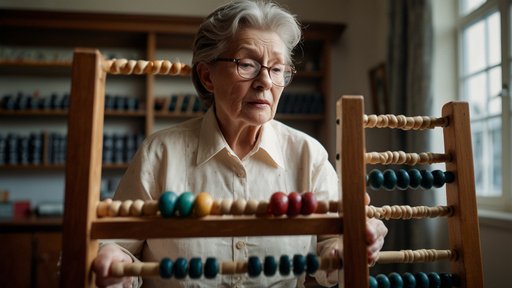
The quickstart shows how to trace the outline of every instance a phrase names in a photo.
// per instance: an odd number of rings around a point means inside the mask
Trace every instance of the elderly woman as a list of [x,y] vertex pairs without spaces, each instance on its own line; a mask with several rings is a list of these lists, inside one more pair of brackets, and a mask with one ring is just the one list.
[[[209,108],[203,117],[185,122],[151,135],[137,152],[120,184],[115,197],[119,199],[158,199],[162,192],[171,190],[178,193],[207,191],[216,199],[243,199],[268,200],[275,191],[312,191],[318,199],[338,199],[338,177],[328,160],[326,151],[316,140],[273,119],[283,90],[292,80],[295,71],[291,63],[291,52],[301,39],[301,30],[295,18],[276,4],[266,2],[236,1],[219,8],[207,17],[199,29],[194,43],[193,58],[193,82],[203,101]],[[316,241],[316,237],[309,236],[255,237],[160,239],[102,245],[94,264],[98,287],[120,283],[137,286],[141,279],[108,277],[111,261],[136,261],[135,254],[140,260],[158,262],[165,256],[174,259],[181,257],[214,257],[226,261],[245,261],[252,255],[271,256],[303,254],[313,251],[323,255],[335,255],[339,250],[337,236]],[[302,286],[305,277],[283,276],[276,273],[274,277],[218,276],[214,279],[193,280],[188,278],[182,280],[153,278],[143,279],[146,287],[291,287]],[[368,227],[368,251],[370,260],[374,260],[382,245],[387,230],[380,220],[370,220]],[[329,275],[319,272],[315,276],[322,285],[336,285],[337,271]]]

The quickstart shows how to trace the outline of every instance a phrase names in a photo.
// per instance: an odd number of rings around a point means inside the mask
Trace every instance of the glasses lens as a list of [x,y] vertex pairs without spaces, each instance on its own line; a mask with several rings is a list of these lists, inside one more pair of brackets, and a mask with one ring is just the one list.
[[[293,76],[293,69],[291,66],[283,64],[278,64],[272,66],[268,68],[268,72],[273,84],[277,86],[283,87],[288,85],[291,81]],[[262,65],[256,61],[251,59],[240,59],[238,63],[238,72],[240,76],[246,79],[253,79],[259,75]]]
[[238,71],[240,76],[247,79],[252,79],[256,77],[259,73],[261,66],[259,63],[254,60],[248,59],[240,59],[238,63]]

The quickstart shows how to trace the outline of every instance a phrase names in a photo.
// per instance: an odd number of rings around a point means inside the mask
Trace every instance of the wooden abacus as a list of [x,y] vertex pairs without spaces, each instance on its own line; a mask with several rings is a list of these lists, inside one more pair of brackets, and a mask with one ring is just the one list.
[[[463,287],[482,287],[481,264],[477,226],[471,151],[468,140],[470,136],[467,115],[467,105],[454,103],[448,105],[441,121],[442,125],[449,124],[445,133],[445,145],[452,164],[447,164],[447,169],[455,173],[455,182],[449,185],[449,208],[423,207],[372,208],[365,212],[364,193],[366,186],[365,162],[373,158],[365,154],[363,128],[369,123],[363,119],[362,97],[345,97],[339,102],[340,126],[341,168],[351,172],[339,176],[343,178],[343,207],[336,201],[320,202],[315,214],[295,217],[263,217],[252,215],[266,210],[267,203],[255,203],[250,200],[245,203],[233,202],[225,203],[218,199],[216,212],[202,218],[192,217],[176,219],[160,217],[153,202],[144,203],[140,201],[110,202],[101,202],[99,197],[101,176],[105,84],[107,73],[185,75],[190,73],[190,66],[162,61],[104,60],[99,51],[90,49],[76,49],[73,60],[72,83],[69,113],[64,224],[61,281],[61,287],[94,287],[94,277],[91,267],[98,250],[98,239],[137,239],[195,237],[344,234],[344,270],[339,270],[339,276],[344,273],[345,287],[368,287],[369,277],[365,243],[365,222],[367,216],[382,218],[418,217],[450,215],[451,250],[430,250],[382,252],[378,263],[409,261],[432,261],[440,259],[454,259],[454,273],[461,275]],[[129,265],[117,265],[111,270],[118,275],[158,275],[158,262]],[[224,273],[248,273],[248,263],[222,262]],[[322,269],[338,269],[341,263],[336,259],[308,257]]]

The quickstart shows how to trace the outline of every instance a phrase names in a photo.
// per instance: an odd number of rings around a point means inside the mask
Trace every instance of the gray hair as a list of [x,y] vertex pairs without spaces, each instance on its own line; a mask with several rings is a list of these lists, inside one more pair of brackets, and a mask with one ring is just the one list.
[[293,49],[301,41],[301,32],[300,25],[294,16],[283,8],[272,2],[262,1],[239,0],[233,1],[218,8],[214,12],[210,14],[200,26],[195,38],[193,46],[192,70],[192,81],[206,109],[213,104],[213,95],[202,84],[197,73],[196,68],[197,63],[204,62],[209,62],[218,57],[225,52],[230,42],[239,29],[244,28],[252,28],[276,32],[283,41],[287,48],[286,61],[290,63]]

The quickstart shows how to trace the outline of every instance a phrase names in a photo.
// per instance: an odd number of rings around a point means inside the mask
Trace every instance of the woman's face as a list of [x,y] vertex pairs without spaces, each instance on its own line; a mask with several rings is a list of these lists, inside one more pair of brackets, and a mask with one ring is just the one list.
[[[242,127],[247,125],[260,126],[274,117],[283,88],[273,84],[266,68],[262,68],[256,78],[249,80],[242,78],[237,72],[237,64],[232,62],[218,62],[209,65],[211,84],[211,89],[214,95],[214,101],[217,117],[222,125],[238,125]],[[246,58],[254,60],[264,66],[269,67],[276,64],[285,64],[286,46],[276,32],[251,29],[241,29],[235,36],[227,52],[220,56],[220,58],[235,58],[242,59]]]

